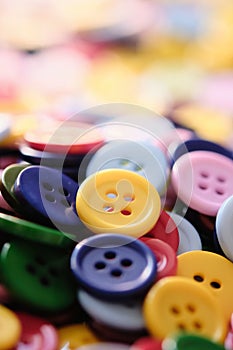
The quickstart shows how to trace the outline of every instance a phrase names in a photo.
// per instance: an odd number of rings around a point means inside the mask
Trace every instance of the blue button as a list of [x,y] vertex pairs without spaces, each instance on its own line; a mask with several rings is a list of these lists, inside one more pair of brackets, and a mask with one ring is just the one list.
[[134,296],[145,294],[154,282],[157,270],[157,265],[155,257],[152,251],[143,243],[130,237],[119,234],[101,234],[86,239],[77,245],[74,250],[71,257],[71,268],[77,280],[82,287],[91,293],[101,298],[106,298],[117,301]]

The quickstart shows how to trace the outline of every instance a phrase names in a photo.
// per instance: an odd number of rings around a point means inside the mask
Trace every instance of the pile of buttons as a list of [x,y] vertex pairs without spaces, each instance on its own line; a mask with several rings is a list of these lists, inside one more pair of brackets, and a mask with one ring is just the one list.
[[[118,350],[233,349],[232,302],[233,285],[231,279],[233,272],[232,226],[233,186],[233,152],[220,144],[201,138],[194,131],[154,113],[150,118],[145,111],[143,119],[130,115],[128,105],[127,114],[112,117],[102,116],[92,113],[83,123],[83,117],[79,116],[60,122],[52,119],[38,128],[25,131],[19,144],[13,148],[1,147],[1,209],[0,216],[1,246],[0,252],[1,300],[0,317],[1,321],[0,340],[0,349],[71,350],[92,350],[107,349]],[[6,114],[1,114],[0,131],[1,143],[12,137],[13,128],[11,118]]]

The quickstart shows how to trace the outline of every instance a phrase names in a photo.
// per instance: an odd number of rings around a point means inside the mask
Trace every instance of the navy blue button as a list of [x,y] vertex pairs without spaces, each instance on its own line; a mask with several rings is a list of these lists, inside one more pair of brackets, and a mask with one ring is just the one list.
[[99,234],[99,235],[88,238],[83,241],[76,246],[71,257],[71,268],[77,280],[81,286],[92,294],[98,297],[116,301],[125,299],[134,296],[141,296],[145,294],[154,282],[157,270],[157,265],[155,257],[152,251],[143,243],[130,237],[119,234]]

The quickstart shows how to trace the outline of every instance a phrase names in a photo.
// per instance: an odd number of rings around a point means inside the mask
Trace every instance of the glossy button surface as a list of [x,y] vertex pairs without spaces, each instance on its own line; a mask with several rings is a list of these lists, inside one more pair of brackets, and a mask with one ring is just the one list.
[[145,177],[151,182],[160,194],[163,194],[166,188],[166,184],[169,172],[168,171],[168,166],[166,158],[160,149],[151,143],[141,142],[140,143],[129,140],[116,140],[110,142],[98,149],[88,164],[86,174],[88,176],[96,172],[101,170],[115,168],[129,170]]
[[83,309],[94,319],[108,326],[126,331],[128,330],[131,331],[143,330],[145,327],[145,325],[142,313],[142,303],[136,300],[131,300],[127,302],[116,302],[118,303],[104,301],[97,298],[88,293],[81,289],[78,293],[78,299]]
[[[65,348],[63,349],[75,350],[82,346],[86,344],[98,343],[99,341],[98,339],[88,327],[84,324],[73,324],[71,325],[67,325],[57,329],[58,334],[59,348],[61,350],[64,346]],[[67,347],[65,347],[66,345],[67,343]]]
[[166,339],[163,343],[163,350],[216,350],[224,350],[225,348],[221,345],[218,343],[214,342],[207,338],[202,336],[200,336],[193,334],[181,334],[175,337]]
[[216,299],[221,306],[222,311],[225,315],[225,319],[228,321],[233,311],[233,286],[231,278],[233,274],[233,263],[227,259],[217,254],[211,252],[203,251],[193,251],[182,254],[178,256],[178,268],[177,273],[179,276],[183,276],[188,277],[193,280],[199,285],[202,285],[206,287]]
[[130,237],[118,234],[105,234],[88,238],[79,243],[75,248],[71,257],[71,268],[78,282],[88,291],[93,295],[99,296],[101,298],[107,298],[110,300],[119,300],[139,295],[143,295],[154,282],[156,275],[156,261],[154,255],[148,247],[143,243]]
[[203,214],[214,216],[216,215],[219,208],[226,198],[233,194],[233,161],[230,159],[214,152],[202,151],[194,151],[196,152],[191,152],[180,157],[175,163],[172,170],[172,183],[176,192],[178,197],[186,204],[193,209]]
[[222,312],[221,307],[214,297],[206,288],[185,277],[173,276],[164,278],[157,282],[149,291],[144,301],[144,315],[148,330],[156,338],[163,339],[175,333],[184,331],[192,333],[206,336],[215,341],[223,341],[226,334],[227,323]]
[[14,347],[17,343],[20,337],[22,328],[19,320],[15,313],[9,309],[2,305],[0,305],[0,321],[1,325],[0,332],[0,349],[3,350],[8,350]]
[[216,219],[216,232],[219,244],[220,244],[221,248],[228,259],[229,258],[232,262],[233,260],[233,236],[232,232],[233,222],[233,195],[232,195],[222,204],[217,214]]
[[37,309],[50,312],[58,312],[70,307],[75,302],[75,289],[71,273],[69,271],[69,255],[63,253],[59,250],[52,249],[48,246],[30,243],[22,240],[20,241],[12,240],[11,243],[5,243],[1,251],[1,271],[3,283],[20,302],[29,306],[33,309]]
[[76,203],[76,207],[78,215],[85,225],[89,227],[95,233],[111,232],[116,233],[120,233],[136,237],[141,236],[149,231],[154,225],[159,217],[161,204],[160,198],[158,192],[151,183],[141,176],[131,171],[119,169],[110,169],[98,172],[88,177],[81,185],[77,194]]

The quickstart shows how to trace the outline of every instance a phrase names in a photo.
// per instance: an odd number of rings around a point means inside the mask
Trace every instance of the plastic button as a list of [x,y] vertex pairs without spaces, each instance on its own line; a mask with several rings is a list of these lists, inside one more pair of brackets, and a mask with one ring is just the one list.
[[86,226],[96,233],[110,232],[115,233],[120,233],[136,237],[141,236],[149,231],[155,224],[159,216],[161,203],[159,195],[157,191],[151,183],[141,176],[131,171],[116,169],[103,170],[88,177],[81,185],[77,194],[76,203],[77,212],[80,218]]
[[232,233],[233,219],[233,195],[232,195],[222,204],[217,214],[216,219],[216,233],[218,241],[226,257],[233,261],[233,237]]
[[114,301],[145,294],[155,280],[157,267],[154,255],[148,247],[143,243],[130,237],[118,234],[105,234],[88,238],[77,245],[74,250],[71,257],[71,268],[79,284],[93,295],[99,296],[101,298],[107,298]]
[[172,212],[169,212],[169,214],[172,218],[176,224],[178,229],[179,235],[179,246],[177,251],[177,255],[179,255],[185,252],[195,250],[202,250],[202,243],[199,235],[197,231],[191,223],[183,217],[179,215]]
[[14,312],[2,305],[0,305],[0,320],[1,324],[0,331],[0,349],[3,350],[8,350],[13,348],[17,343],[20,337],[21,333],[21,325],[19,320]]
[[180,157],[175,163],[172,170],[172,183],[176,192],[178,197],[186,204],[193,209],[203,214],[212,216],[216,216],[218,210],[225,199],[233,194],[233,160],[216,153],[205,151],[195,151]]
[[159,239],[170,245],[175,251],[177,251],[179,244],[179,235],[178,230],[175,223],[169,214],[162,210],[158,220],[153,228],[148,232],[146,236]]
[[116,140],[108,143],[100,148],[91,159],[87,167],[86,174],[89,176],[94,173],[101,170],[115,168],[129,170],[134,172],[148,179],[155,187],[160,195],[163,194],[166,188],[167,179],[169,174],[167,161],[162,151],[151,143],[142,142],[138,143],[128,140]]
[[9,115],[1,113],[0,116],[0,141],[4,140],[9,134],[10,134],[12,121]]
[[233,274],[233,266],[232,262],[221,256],[217,254],[211,252],[203,251],[193,251],[182,254],[178,256],[178,266],[177,275],[188,277],[195,281],[197,284],[205,286],[212,294],[216,298],[222,309],[224,314],[225,314],[226,322],[230,319],[231,314],[233,311],[233,285],[231,281],[231,277]]
[[19,343],[14,350],[56,350],[58,345],[58,339],[57,332],[54,326],[46,321],[38,317],[23,313],[17,313],[17,317],[18,317],[22,326],[22,332]]
[[42,311],[53,312],[58,312],[66,309],[73,305],[75,301],[75,288],[71,273],[69,271],[69,256],[65,255],[63,251],[52,249],[44,245],[30,243],[23,241],[12,241],[4,244],[1,253],[1,267],[2,281],[14,296],[22,303],[29,306],[34,309]]
[[84,324],[74,324],[70,325],[67,325],[58,329],[59,349],[67,345],[69,350],[75,350],[82,346],[86,344],[98,343],[99,341],[98,339],[88,327]]
[[131,300],[127,302],[117,303],[109,302],[98,299],[82,290],[78,291],[78,299],[83,309],[95,320],[114,328],[125,330],[134,331],[141,330],[145,329],[145,325],[142,313],[142,305],[140,301],[135,300]]
[[148,330],[156,338],[163,339],[177,332],[185,331],[206,336],[215,341],[222,342],[226,334],[226,329],[227,323],[222,312],[220,305],[212,294],[206,288],[192,280],[184,277],[173,276],[164,278],[157,282],[150,290],[144,300],[144,315]]
[[141,338],[134,343],[130,349],[131,350],[162,350],[162,341],[160,340],[155,339],[151,337],[145,337]]
[[216,350],[224,350],[225,348],[221,345],[215,342],[213,342],[209,339],[205,337],[199,336],[192,334],[181,334],[173,338],[169,338],[164,340],[163,345],[163,350]]

